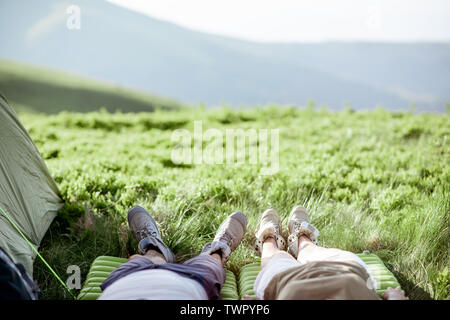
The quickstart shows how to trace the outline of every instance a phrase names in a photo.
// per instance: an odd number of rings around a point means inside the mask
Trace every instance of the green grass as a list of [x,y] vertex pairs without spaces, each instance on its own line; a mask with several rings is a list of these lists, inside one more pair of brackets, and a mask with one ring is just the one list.
[[0,59],[0,93],[6,96],[16,110],[43,113],[56,113],[66,110],[81,112],[93,111],[103,108],[111,112],[119,111],[125,109],[130,112],[152,111],[156,109],[164,109],[179,108],[181,103],[170,99],[119,86],[113,84],[55,70],[28,65],[12,61]]
[[[231,258],[228,267],[234,271],[257,258],[252,248],[259,214],[269,207],[277,209],[285,223],[289,212],[294,205],[301,204],[309,209],[312,221],[321,231],[319,243],[327,247],[336,247],[356,252],[367,250],[377,253],[394,273],[411,299],[449,299],[450,179],[450,120],[449,115],[393,113],[380,109],[368,112],[334,111],[273,107],[232,111],[226,108],[206,110],[200,108],[132,114],[99,112],[86,114],[66,113],[48,116],[22,113],[20,117],[36,143],[61,191],[65,204],[42,242],[40,252],[65,280],[68,265],[79,265],[84,278],[94,258],[100,255],[128,256],[135,253],[137,245],[127,226],[126,213],[134,204],[146,207],[158,221],[164,239],[181,261],[198,254],[205,242],[211,240],[221,221],[231,212],[239,210],[248,216],[248,230],[243,241]],[[178,128],[193,130],[193,120],[203,120],[204,129],[251,128],[280,129],[280,170],[274,175],[260,175],[258,167],[251,165],[173,165],[170,152],[176,143],[171,141],[171,133]],[[36,259],[34,276],[42,288],[40,299],[60,299],[69,297],[41,262]]]

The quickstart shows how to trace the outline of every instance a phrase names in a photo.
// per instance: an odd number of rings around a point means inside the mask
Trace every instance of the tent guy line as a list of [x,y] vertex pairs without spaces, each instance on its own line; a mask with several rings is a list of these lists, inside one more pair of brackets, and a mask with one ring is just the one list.
[[68,292],[75,300],[76,298],[75,296],[67,286],[57,274],[40,254],[36,249],[25,236],[21,231],[20,229],[9,216],[2,207],[0,207],[0,211],[13,226],[32,249],[43,262],[52,273]]

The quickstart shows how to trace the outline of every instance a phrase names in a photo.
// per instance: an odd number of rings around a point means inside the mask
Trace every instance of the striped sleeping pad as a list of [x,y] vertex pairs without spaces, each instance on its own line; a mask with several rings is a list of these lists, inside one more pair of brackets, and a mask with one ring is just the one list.
[[[100,285],[109,275],[115,268],[128,261],[128,259],[109,256],[99,256],[92,264],[82,289],[77,298],[81,300],[95,300],[100,296],[101,292]],[[242,299],[246,294],[256,299],[253,289],[254,282],[260,270],[260,262],[255,262],[242,267],[237,277],[230,270],[226,270],[226,279],[221,292],[223,300],[235,300]],[[363,254],[356,254],[365,262],[377,282],[377,292],[380,296],[388,287],[398,287],[399,283],[392,273],[388,270],[380,258],[375,254]]]

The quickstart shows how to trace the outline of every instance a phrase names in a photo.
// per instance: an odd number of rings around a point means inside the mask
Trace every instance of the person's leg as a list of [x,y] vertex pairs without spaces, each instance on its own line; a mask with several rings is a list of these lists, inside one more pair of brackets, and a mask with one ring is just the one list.
[[139,206],[136,206],[128,211],[128,220],[130,228],[132,231],[135,238],[138,242],[138,249],[141,255],[145,256],[148,258],[155,254],[151,252],[146,256],[147,252],[153,251],[161,254],[167,263],[175,263],[176,261],[175,256],[171,250],[163,241],[158,227],[155,220],[153,218],[145,209]]
[[341,258],[346,259],[351,256],[353,259],[353,256],[358,257],[352,253],[341,249],[333,248],[327,248],[319,246],[313,243],[310,238],[305,235],[300,235],[298,241],[298,252],[297,261],[303,264],[311,261],[328,260],[333,259],[333,260]]
[[133,273],[151,268],[155,265],[171,263],[175,262],[175,256],[167,245],[163,241],[158,227],[155,220],[153,218],[145,209],[139,206],[135,206],[128,211],[128,222],[131,230],[135,238],[138,242],[138,251],[141,253],[133,255],[129,258],[129,261],[123,264],[111,272],[107,279],[101,284],[101,289],[104,290],[116,281]]
[[281,234],[281,220],[276,210],[272,209],[268,209],[261,215],[259,228],[255,235],[256,237],[255,249],[261,256],[261,269],[265,268],[270,261],[282,258],[296,260],[289,254],[283,250],[285,246],[285,241]]
[[268,209],[263,214],[260,220],[260,225],[256,235],[256,249],[261,255],[261,269],[255,281],[254,287],[254,291],[258,299],[264,299],[264,293],[265,289],[274,276],[288,269],[299,266],[299,264],[293,256],[283,250],[285,242],[281,235],[281,220],[277,212],[273,209]]
[[301,206],[297,206],[291,211],[288,224],[289,230],[289,237],[288,242],[289,246],[289,250],[296,259],[302,264],[313,261],[341,261],[359,259],[355,254],[347,251],[335,248],[326,248],[317,245],[317,239],[319,232],[310,222],[309,216],[306,209]]
[[309,216],[305,208],[297,205],[292,211],[289,218],[289,231],[290,235],[288,240],[289,246],[289,250],[299,263],[303,265],[309,262],[320,261],[327,261],[346,262],[351,261],[357,263],[365,269],[370,278],[367,282],[369,287],[376,288],[376,282],[367,266],[358,256],[351,252],[335,248],[326,248],[317,245],[318,230],[310,224]]
[[128,214],[129,223],[135,237],[139,244],[138,249],[141,254],[136,254],[130,257],[128,262],[120,266],[114,270],[101,286],[103,291],[118,280],[134,272],[151,269],[160,269],[167,270],[197,281],[202,285],[204,291],[209,299],[215,299],[220,298],[220,290],[225,280],[225,272],[223,266],[227,261],[233,250],[238,246],[242,239],[246,229],[246,218],[242,213],[238,212],[232,214],[223,222],[219,229],[213,242],[206,244],[201,254],[181,264],[172,263],[175,259],[174,255],[161,239],[159,230],[154,220],[146,210],[140,207],[133,207]]
[[225,219],[219,227],[214,238],[212,242],[207,243],[202,250],[201,255],[205,255],[209,256],[214,254],[218,255],[221,259],[223,266],[228,261],[231,254],[237,247],[240,243],[245,233],[247,224],[247,220],[244,214],[240,212],[234,212]]
[[223,266],[222,259],[220,255],[217,253],[215,253],[210,256],[215,259],[219,264],[222,268]]
[[133,255],[129,257],[129,260],[134,260],[132,259],[143,257],[147,259],[156,264],[166,264],[167,262],[166,258],[159,252],[155,250],[148,250],[144,255],[136,254]]
[[314,257],[317,257],[323,255],[327,256],[326,255],[327,251],[331,250],[328,248],[321,247],[313,243],[310,239],[310,238],[305,235],[300,235],[298,239],[298,253],[297,260],[301,263],[305,263],[305,261],[310,261],[308,260],[312,258],[314,261]]
[[194,257],[184,262],[184,263],[179,266],[185,268],[185,271],[189,271],[191,277],[195,274],[198,279],[201,279],[202,286],[209,300],[216,300],[221,298],[221,290],[226,278],[226,274],[223,265],[223,261],[221,255],[217,253],[205,255],[202,254]]
[[288,223],[290,236],[288,241],[289,245],[289,249],[293,256],[302,264],[313,261],[335,261],[356,260],[360,259],[355,254],[347,251],[335,248],[326,248],[317,245],[317,237],[319,232],[314,226],[310,224],[309,216],[305,208],[301,206],[296,206],[291,212]]
[[[221,226],[216,234],[215,241],[205,245],[204,251],[202,255],[195,257],[183,263],[183,265],[188,266],[199,272],[203,276],[209,280],[205,281],[219,284],[219,290],[225,280],[225,273],[223,269],[224,262],[228,260],[229,255],[237,246],[240,242],[245,232],[246,226],[246,217],[241,213],[234,213],[228,217]],[[144,249],[148,251],[140,250],[144,254],[135,254],[129,258],[130,261],[139,258],[144,258],[155,264],[163,265],[168,263],[167,258],[157,249],[154,242],[150,242],[150,246]],[[140,248],[143,248],[149,237],[143,238],[138,238],[142,232],[135,232],[143,228],[138,226],[143,224],[144,220],[147,229],[150,221],[147,214],[144,214],[140,207],[135,207],[134,211],[140,212],[141,216],[134,216],[133,222],[138,218],[143,221],[133,223],[132,227],[133,232],[140,243]],[[154,237],[156,230],[147,230],[146,234],[152,233]],[[166,254],[169,258],[173,255]],[[210,289],[205,288],[207,292]]]
[[277,243],[277,241],[272,237],[268,237],[263,243],[261,255],[261,269],[265,268],[269,262],[274,261],[278,259],[283,258],[295,260],[290,254],[285,251],[279,249]]
[[203,286],[210,300],[220,298],[220,292],[225,280],[225,273],[224,266],[232,253],[240,243],[245,233],[247,221],[245,215],[240,212],[235,212],[228,217],[221,225],[216,233],[214,240],[205,245],[200,255],[193,258],[183,263],[183,266],[187,266],[199,272],[202,276],[203,280]]

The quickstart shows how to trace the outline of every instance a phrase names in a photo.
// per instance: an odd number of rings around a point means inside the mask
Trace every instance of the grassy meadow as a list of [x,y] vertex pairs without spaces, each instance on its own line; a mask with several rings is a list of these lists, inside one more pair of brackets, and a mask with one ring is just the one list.
[[[275,208],[284,220],[284,235],[287,236],[287,217],[293,205],[304,205],[309,211],[313,222],[320,230],[319,245],[359,252],[366,250],[377,253],[395,275],[411,299],[450,299],[450,274],[449,270],[450,208],[450,119],[448,115],[436,114],[393,113],[379,108],[372,111],[331,111],[310,106],[305,108],[272,106],[235,110],[225,107],[213,109],[183,108],[176,110],[158,110],[152,113],[110,113],[106,111],[83,113],[62,113],[49,115],[21,112],[19,116],[34,140],[60,189],[65,205],[45,236],[39,251],[63,279],[67,278],[66,270],[69,265],[79,265],[84,279],[93,260],[100,255],[128,256],[137,252],[137,244],[128,228],[126,214],[133,205],[141,205],[148,209],[158,222],[164,239],[181,262],[198,254],[205,242],[210,241],[222,220],[233,211],[241,210],[248,217],[248,229],[244,240],[233,255],[227,267],[234,271],[257,258],[252,248],[259,215],[269,207]],[[260,175],[260,165],[218,165],[208,164],[176,165],[171,160],[171,153],[177,142],[170,140],[174,129],[185,129],[193,133],[194,120],[203,120],[203,129],[279,129],[279,171],[272,175]],[[70,299],[68,295],[38,258],[35,263],[34,277],[41,289],[40,299]]]

